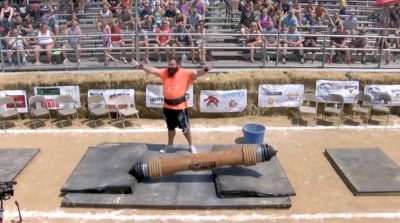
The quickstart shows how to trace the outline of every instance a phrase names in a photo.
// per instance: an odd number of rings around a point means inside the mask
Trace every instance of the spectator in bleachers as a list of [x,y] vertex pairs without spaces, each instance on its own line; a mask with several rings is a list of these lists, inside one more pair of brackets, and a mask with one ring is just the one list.
[[303,18],[302,23],[306,25],[313,25],[314,23],[313,15],[314,15],[315,10],[314,6],[312,2],[312,0],[308,0],[308,4],[306,5],[304,14]]
[[281,0],[282,2],[282,10],[284,14],[287,14],[291,8],[290,4],[289,4],[288,0]]
[[161,60],[160,52],[160,48],[164,49],[168,58],[172,55],[169,54],[171,54],[170,47],[172,43],[172,36],[170,35],[172,32],[170,28],[169,23],[167,19],[164,19],[163,18],[161,27],[156,29],[156,34],[158,34],[155,39],[156,39],[155,50],[156,53],[158,58],[158,62],[162,61]]
[[40,63],[39,59],[40,53],[40,52],[44,50],[46,52],[47,56],[47,62],[51,64],[51,57],[52,51],[56,42],[54,34],[49,29],[47,24],[46,23],[42,23],[41,22],[39,31],[37,35],[36,44],[34,48],[35,60],[35,65],[39,65]]
[[[265,47],[277,47],[278,45],[278,30],[275,26],[274,22],[272,20],[271,22],[268,26],[266,30],[264,30],[265,38]],[[268,53],[267,58],[268,63],[270,61],[270,57]]]
[[12,26],[16,26],[18,30],[18,33],[23,36],[27,36],[32,34],[33,32],[32,24],[28,21],[31,21],[29,16],[26,16],[24,21],[19,13],[16,13],[14,17],[14,20]]
[[251,9],[251,8],[250,4],[246,3],[244,9],[242,9],[241,14],[239,25],[240,33],[241,31],[243,38],[245,35],[250,29],[251,24],[256,21],[255,18],[254,12]]
[[113,15],[110,9],[109,10],[109,5],[105,3],[102,3],[102,8],[98,14],[97,26],[96,27],[98,32],[102,29],[104,29],[103,24],[107,24],[111,19],[112,21]]
[[122,7],[121,15],[120,18],[119,23],[123,29],[134,28],[135,22],[131,12],[127,7]]
[[[377,38],[375,44],[374,43],[374,48],[378,49],[378,52],[381,48],[386,51],[382,51],[382,52],[384,55],[384,57],[386,65],[388,65],[390,61],[390,51],[386,49],[390,49],[390,42],[387,37],[388,37],[388,31],[386,30],[382,30],[380,34],[380,37]],[[375,61],[378,61],[377,55],[377,51],[374,51],[374,55]]]
[[110,59],[115,62],[119,62],[110,54],[110,49],[112,46],[111,33],[111,29],[110,25],[111,25],[113,20],[110,20],[108,23],[107,20],[103,20],[102,22],[103,32],[103,48],[104,60],[104,66],[108,66],[109,65],[109,61]]
[[236,11],[238,11],[239,7],[239,2],[241,1],[237,0],[227,0],[226,3],[228,6],[229,4],[229,12]]
[[131,9],[132,7],[132,0],[122,0],[121,5],[122,9],[123,8]]
[[[344,28],[342,24],[340,24],[337,28],[336,32],[332,35],[341,35],[337,37],[334,37],[336,36],[331,37],[331,48],[337,48],[344,49],[345,54],[346,58],[346,63],[350,65],[351,64],[351,60],[350,53],[348,49],[349,48],[346,42],[346,37],[343,36],[348,34],[344,31]],[[328,60],[328,64],[332,64],[333,60],[334,53],[336,52],[338,52],[332,49]]]
[[177,5],[177,9],[180,10],[181,15],[185,16],[184,17],[183,25],[184,24],[188,23],[187,22],[187,18],[189,15],[191,6],[190,6],[189,2],[186,1],[188,0],[179,0]]
[[141,20],[145,20],[147,18],[145,17],[153,16],[153,11],[151,7],[150,6],[149,2],[144,2],[143,7],[142,11],[141,9],[140,12],[140,18]]
[[126,50],[122,47],[125,47],[125,43],[122,30],[121,29],[119,26],[118,22],[113,20],[111,23],[110,27],[111,29],[111,40],[113,48],[121,48],[122,56],[120,59],[123,63],[128,63],[125,57],[126,53]]
[[[138,33],[139,33],[138,37],[139,47],[149,47],[149,45],[147,33],[143,28],[142,26],[138,25]],[[136,35],[135,30],[132,35],[132,44],[131,42],[132,52],[131,60],[130,64],[136,64],[136,60],[133,58],[136,58],[136,47],[135,43],[136,39]],[[147,48],[143,50],[145,51],[145,53],[143,63],[150,63],[149,56],[149,49]]]
[[192,3],[192,9],[196,10],[199,15],[200,15],[203,20],[205,19],[206,9],[206,4],[204,3],[200,0],[194,0]]
[[189,29],[191,32],[195,32],[196,31],[200,21],[201,20],[201,16],[199,15],[195,9],[191,9],[190,11],[190,15],[188,17],[187,21],[189,25]]
[[[315,48],[317,44],[317,36],[315,34],[315,28],[310,28],[309,31],[308,35],[304,37],[304,41],[303,44],[306,49],[309,48]],[[312,50],[308,50],[312,53],[312,64],[315,60],[315,54],[316,50],[314,49],[310,49]]]
[[301,20],[302,9],[301,6],[299,2],[299,0],[295,0],[292,7],[294,12],[294,14],[297,19],[299,23],[300,25],[301,23],[302,18]]
[[[280,4],[276,3],[278,2],[273,2],[275,3],[271,4],[270,11],[270,15],[276,25],[279,25],[281,21],[281,18],[284,17],[283,12],[284,11],[280,10]],[[296,19],[297,21],[297,18]]]
[[161,27],[162,18],[163,18],[165,12],[163,7],[161,7],[161,5],[159,1],[156,1],[155,4],[155,9],[153,10],[154,22],[155,23],[157,27]]
[[108,4],[109,2],[111,12],[114,14],[118,13],[118,10],[119,12],[121,8],[121,4],[120,0],[108,0]]
[[339,15],[343,16],[346,15],[347,1],[348,0],[339,0]]
[[263,45],[262,39],[260,34],[261,34],[258,28],[258,26],[256,22],[254,22],[250,25],[250,29],[245,38],[246,40],[247,47],[251,48],[250,49],[250,62],[252,63],[256,62],[254,60],[254,55],[255,47],[259,47]]
[[262,31],[266,29],[267,29],[267,28],[272,21],[272,19],[268,14],[268,10],[267,8],[263,8],[261,11],[261,14],[258,20],[259,29]]
[[203,48],[207,46],[207,41],[206,30],[204,22],[204,20],[199,21],[199,25],[196,30],[195,34],[193,37],[193,38],[195,41],[195,43],[198,48],[198,53],[201,65],[204,65],[206,60],[206,50],[207,49]]
[[40,25],[42,21],[43,12],[40,9],[40,5],[36,3],[35,3],[31,5],[31,11],[30,9],[29,14],[32,20],[32,25],[34,29],[40,28]]
[[396,37],[398,38],[394,40],[396,45],[396,48],[399,49],[400,49],[400,25],[395,32],[395,37]]
[[14,15],[14,10],[9,4],[8,0],[4,0],[3,3],[3,7],[1,8],[0,15],[0,20],[2,27],[9,29],[12,21],[12,19]]
[[81,29],[80,29],[78,21],[74,19],[71,23],[71,26],[66,29],[64,33],[65,36],[67,36],[67,42],[62,45],[61,51],[64,59],[63,63],[65,64],[70,62],[67,57],[66,48],[67,50],[67,48],[76,50],[77,56],[76,61],[80,62],[80,58],[81,50],[80,41],[81,37],[78,35],[82,35]]
[[[365,35],[366,34],[366,30],[365,28],[361,28],[358,33],[358,37],[352,39],[352,40],[349,44],[350,48],[358,48],[362,49],[366,47],[367,43],[367,39]],[[355,50],[356,57],[360,51],[362,56],[361,62],[362,64],[366,64],[366,51],[364,50]],[[352,54],[353,53],[350,53],[350,57]]]
[[8,66],[12,65],[12,55],[13,53],[18,51],[17,55],[22,56],[22,60],[21,64],[24,65],[26,62],[26,51],[24,51],[25,47],[29,46],[29,43],[27,39],[22,37],[18,32],[18,27],[16,26],[12,26],[8,36],[7,43],[8,50],[14,50],[12,51],[7,51],[6,54],[6,58],[5,65]]
[[282,21],[282,27],[281,27],[283,31],[286,28],[288,28],[292,26],[296,26],[297,28],[298,23],[297,19],[294,15],[294,11],[292,10],[290,10],[286,16],[285,15]]
[[54,16],[54,11],[50,6],[49,8],[48,6],[47,11],[43,16],[43,20],[48,26],[51,31],[57,36],[58,36],[60,32],[59,27],[58,21],[55,15]]
[[333,23],[335,27],[337,27],[341,24],[343,24],[343,21],[340,17],[339,13],[335,12],[333,17],[332,22]]
[[389,9],[390,20],[389,24],[389,28],[390,27],[396,28],[400,26],[400,7],[397,5],[394,6]]
[[301,57],[301,62],[303,65],[304,61],[303,41],[301,34],[297,30],[297,26],[295,25],[291,25],[288,32],[285,32],[285,34],[283,42],[283,48],[282,63],[285,64],[286,62],[287,47],[296,47],[301,49],[298,49],[299,54]]
[[87,0],[79,0],[78,4],[78,8],[79,12],[83,14],[85,12],[85,8],[86,6]]
[[[192,42],[192,37],[189,35],[190,31],[186,28],[182,20],[178,20],[177,23],[176,27],[174,27],[172,28],[172,32],[175,34],[180,34],[178,35],[174,35],[174,40],[172,54],[173,58],[176,58],[176,52],[175,47],[181,47],[185,48],[190,47],[194,47],[193,40]],[[194,64],[195,62],[195,49],[193,48],[191,48],[191,60]]]
[[174,18],[175,18],[177,14],[176,11],[176,7],[174,2],[172,0],[169,4],[168,8],[166,9],[163,17],[167,19],[168,19],[168,20],[172,27],[173,25],[174,27]]
[[[316,23],[319,24],[321,23],[322,24],[325,18],[329,17],[328,13],[324,6],[322,1],[319,1],[318,4],[315,9],[315,15]],[[329,18],[328,19],[329,21]]]
[[344,27],[346,32],[351,35],[355,35],[358,27],[358,21],[356,17],[354,12],[352,12],[344,21]]

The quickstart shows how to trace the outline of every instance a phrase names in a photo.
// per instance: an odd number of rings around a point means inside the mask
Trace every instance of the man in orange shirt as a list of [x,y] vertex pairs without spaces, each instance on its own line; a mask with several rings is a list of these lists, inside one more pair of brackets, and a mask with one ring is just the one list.
[[136,63],[136,66],[140,69],[142,69],[146,72],[154,75],[160,77],[162,81],[164,101],[163,107],[163,111],[168,130],[168,143],[166,148],[159,151],[164,154],[169,149],[173,147],[173,143],[176,132],[175,130],[177,126],[182,129],[184,135],[188,142],[190,151],[193,153],[198,153],[192,143],[188,114],[187,109],[188,106],[186,98],[186,92],[191,82],[201,76],[205,75],[212,68],[208,66],[194,71],[191,71],[180,67],[180,61],[174,58],[169,60],[169,64],[168,68],[162,69],[155,68],[149,65],[140,63]]

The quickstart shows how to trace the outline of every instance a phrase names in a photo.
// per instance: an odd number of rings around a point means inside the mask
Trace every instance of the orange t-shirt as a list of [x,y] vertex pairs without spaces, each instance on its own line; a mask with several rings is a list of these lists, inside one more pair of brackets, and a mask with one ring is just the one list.
[[[163,94],[164,98],[172,100],[177,99],[186,94],[186,92],[188,88],[192,81],[192,75],[190,71],[182,68],[179,68],[178,72],[173,76],[172,77],[168,77],[168,69],[163,69],[160,74],[161,79],[163,84]],[[178,110],[188,108],[187,101],[184,102],[177,105],[169,105],[164,102],[163,108],[164,107],[165,108]]]

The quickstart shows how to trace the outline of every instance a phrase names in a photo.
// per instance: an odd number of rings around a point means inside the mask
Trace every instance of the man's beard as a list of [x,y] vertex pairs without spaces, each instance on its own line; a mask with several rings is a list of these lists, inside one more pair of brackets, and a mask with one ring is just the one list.
[[177,68],[173,68],[172,67],[168,68],[168,76],[171,77],[173,76],[178,72],[179,68],[175,67]]

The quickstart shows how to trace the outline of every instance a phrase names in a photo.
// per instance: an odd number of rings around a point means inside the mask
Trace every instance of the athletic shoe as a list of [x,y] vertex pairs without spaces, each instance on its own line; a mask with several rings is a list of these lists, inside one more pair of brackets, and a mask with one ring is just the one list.
[[169,152],[167,151],[170,150],[174,147],[172,145],[168,145],[162,149],[158,152],[163,153]]
[[286,59],[284,57],[281,62],[284,64],[286,64]]
[[189,148],[192,154],[197,154],[197,148],[196,150],[195,146],[191,145]]

